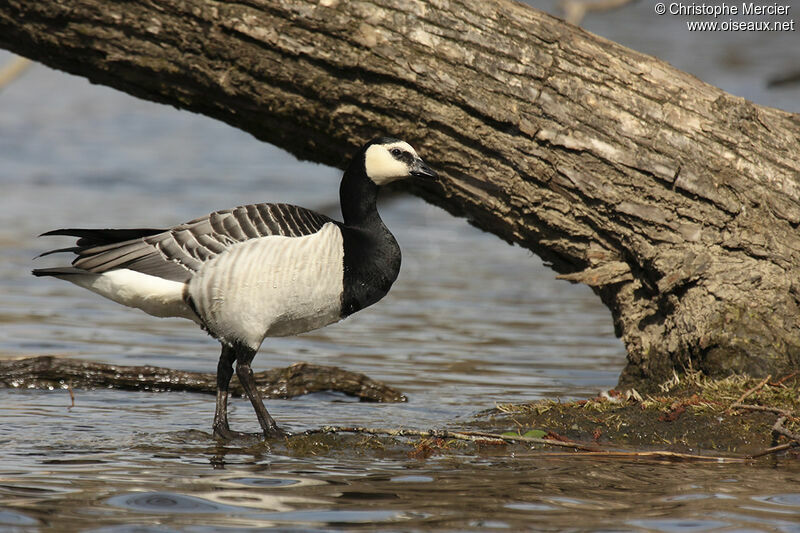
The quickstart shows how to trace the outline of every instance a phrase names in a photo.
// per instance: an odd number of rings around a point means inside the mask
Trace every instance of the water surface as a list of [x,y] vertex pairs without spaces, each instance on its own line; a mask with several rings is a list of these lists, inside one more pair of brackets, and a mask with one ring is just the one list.
[[[506,529],[652,531],[800,530],[800,468],[789,460],[765,466],[668,464],[650,461],[601,461],[498,450],[423,459],[381,450],[333,451],[313,455],[250,441],[221,446],[209,436],[214,398],[195,394],[76,390],[74,406],[67,391],[0,390],[0,530],[180,531],[245,530],[270,527],[303,531],[323,529]],[[33,256],[65,241],[36,239],[35,235],[56,227],[169,226],[220,208],[261,201],[283,201],[320,209],[335,216],[339,171],[303,162],[210,119],[146,102],[37,66],[0,94],[0,294],[0,357],[53,354],[121,364],[148,364],[207,372],[215,370],[219,346],[188,321],[156,319],[116,305],[63,282],[29,276]],[[392,198],[381,205],[381,213],[403,248],[403,269],[388,298],[339,324],[294,338],[268,339],[254,363],[256,370],[301,361],[338,365],[385,381],[408,394],[409,403],[388,405],[362,404],[332,393],[267,403],[272,415],[289,430],[300,431],[332,423],[416,428],[459,427],[477,412],[501,402],[520,402],[547,397],[578,398],[613,386],[624,364],[624,349],[612,331],[610,315],[588,288],[561,282],[528,251],[512,247],[414,198]],[[585,26],[622,43],[659,56],[723,88],[764,104],[800,111],[797,89],[765,90],[766,78],[800,64],[796,36],[688,34],[678,19],[654,19],[647,1],[621,11],[588,17]],[[256,432],[257,423],[247,402],[233,399],[230,413],[235,427]],[[36,265],[58,264],[50,257]]]

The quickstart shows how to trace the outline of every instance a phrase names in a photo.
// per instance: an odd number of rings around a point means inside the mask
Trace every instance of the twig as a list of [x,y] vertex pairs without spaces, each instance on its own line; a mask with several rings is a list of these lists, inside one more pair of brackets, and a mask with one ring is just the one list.
[[29,59],[22,57],[14,57],[9,64],[0,69],[0,89],[2,89],[20,76],[26,69],[32,65],[32,63]]
[[800,434],[794,433],[783,427],[783,423],[788,419],[790,415],[781,415],[776,421],[772,429],[773,432],[784,436],[800,444]]
[[790,442],[771,447],[746,457],[750,459],[754,459],[786,450],[800,445],[796,442]]
[[748,458],[742,457],[730,457],[708,456],[666,451],[607,451],[594,447],[575,442],[566,442],[557,440],[518,436],[511,436],[477,431],[457,432],[442,430],[424,430],[326,426],[320,429],[307,431],[303,435],[309,435],[317,433],[355,433],[377,435],[451,439],[464,440],[476,442],[490,441],[494,443],[523,442],[528,442],[575,449],[582,451],[567,454],[556,452],[547,454],[548,456],[557,455],[582,456],[616,458],[630,457],[676,459],[683,460],[725,462],[745,462]]
[[774,383],[769,383],[769,385],[775,387],[780,386],[786,381],[797,375],[799,373],[796,371],[785,376],[776,382]]
[[553,452],[547,454],[548,457],[557,456],[583,456],[595,458],[659,458],[675,460],[703,461],[723,463],[735,463],[746,462],[751,457],[733,457],[711,456],[700,455],[666,451],[634,451],[630,452],[620,451],[595,451],[593,452],[575,452],[571,453]]
[[476,431],[420,430],[406,429],[372,428],[352,426],[347,427],[327,426],[320,429],[306,431],[302,435],[311,435],[319,433],[352,433],[401,437],[414,437],[452,439],[476,442],[490,442],[494,444],[518,442],[523,443],[533,443],[582,450],[568,454],[552,453],[548,455],[561,455],[618,458],[631,457],[672,459],[698,461],[729,462],[743,462],[783,451],[800,445],[800,435],[791,432],[781,425],[788,419],[792,417],[792,413],[781,409],[759,406],[739,405],[731,407],[779,413],[780,416],[773,427],[773,431],[794,440],[792,442],[775,446],[747,456],[733,457],[708,456],[666,451],[609,451],[581,443],[570,441],[566,442],[552,439],[505,435]]
[[783,426],[787,419],[795,419],[795,414],[791,411],[779,408],[757,405],[741,404],[737,402],[728,409],[740,409],[767,412],[771,412],[779,415],[772,428],[773,433],[789,438],[792,442],[783,444],[769,448],[748,457],[752,458],[756,458],[775,453],[800,445],[800,434],[794,433],[790,431]]
[[772,412],[780,415],[789,417],[793,417],[793,413],[787,410],[779,408],[766,406],[743,404],[734,404],[728,409],[741,409],[759,411]]
[[567,442],[549,439],[519,436],[513,436],[482,432],[456,432],[444,430],[423,430],[356,427],[342,427],[326,426],[318,430],[312,430],[304,434],[325,433],[355,433],[377,435],[434,438],[452,439],[479,442],[489,441],[495,443],[521,442],[542,444],[596,452],[601,451],[599,448],[571,441]]
[[768,79],[767,86],[768,89],[779,87],[787,85],[796,84],[800,81],[800,71],[795,71],[783,74],[776,75]]
[[730,412],[734,408],[738,407],[741,403],[741,402],[754,393],[763,388],[766,383],[773,377],[769,375],[765,378],[754,387],[748,390],[744,393],[734,402],[731,405],[726,412]]
[[579,25],[587,12],[594,11],[607,11],[617,9],[638,0],[560,0],[559,7],[564,14],[564,19],[575,25]]

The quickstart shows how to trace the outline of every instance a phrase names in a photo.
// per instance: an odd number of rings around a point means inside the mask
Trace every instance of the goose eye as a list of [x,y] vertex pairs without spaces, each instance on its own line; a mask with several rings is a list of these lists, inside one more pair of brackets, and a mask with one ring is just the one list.
[[391,150],[391,154],[396,157],[399,157],[402,153],[401,149],[395,148]]

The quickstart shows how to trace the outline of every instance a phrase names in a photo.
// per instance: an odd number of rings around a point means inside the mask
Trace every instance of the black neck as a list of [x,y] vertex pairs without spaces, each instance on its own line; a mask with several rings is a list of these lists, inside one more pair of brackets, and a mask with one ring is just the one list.
[[363,152],[354,158],[349,167],[345,172],[340,187],[340,200],[344,224],[348,226],[367,226],[380,221],[376,206],[378,191],[378,186],[366,176],[364,168]]
[[401,253],[396,241],[384,224],[378,214],[376,203],[379,187],[366,175],[364,158],[367,147],[364,147],[354,159],[344,174],[340,188],[340,200],[344,224],[341,231],[343,240],[343,290],[341,306],[342,317],[347,316],[378,301],[386,294],[399,273],[401,258]]

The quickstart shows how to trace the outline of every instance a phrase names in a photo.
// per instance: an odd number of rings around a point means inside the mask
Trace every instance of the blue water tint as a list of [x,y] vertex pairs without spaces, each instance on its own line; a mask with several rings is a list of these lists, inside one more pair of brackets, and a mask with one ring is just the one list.
[[508,529],[512,527],[508,523],[498,520],[475,520],[468,523],[471,528],[477,528],[482,530],[497,529]]
[[139,524],[130,524],[126,525],[118,525],[85,530],[85,533],[177,533],[179,530],[163,526]]
[[237,483],[245,486],[262,487],[288,487],[302,482],[296,479],[276,478],[262,478],[246,477],[244,478],[230,478],[226,480],[230,483]]
[[398,476],[391,478],[390,482],[399,483],[429,483],[434,481],[434,478],[429,476],[415,475],[406,475],[402,476]]
[[197,497],[165,492],[143,492],[145,493],[123,494],[107,499],[107,504],[135,511],[153,513],[167,513],[171,514],[180,513],[222,513],[239,512],[243,510],[233,506],[216,503]]
[[800,516],[800,492],[795,493],[789,493],[777,494],[766,496],[754,496],[753,499],[761,502],[779,506],[786,511],[793,510]]
[[0,508],[0,526],[29,526],[36,525],[38,522],[34,519],[21,513],[5,509]]
[[647,529],[668,533],[691,533],[715,530],[732,525],[730,523],[722,521],[707,520],[699,519],[649,519],[647,520],[635,520],[628,522],[631,525]]
[[521,502],[514,502],[503,505],[507,509],[534,512],[538,513],[539,512],[555,510],[557,508],[551,505],[539,503]]

